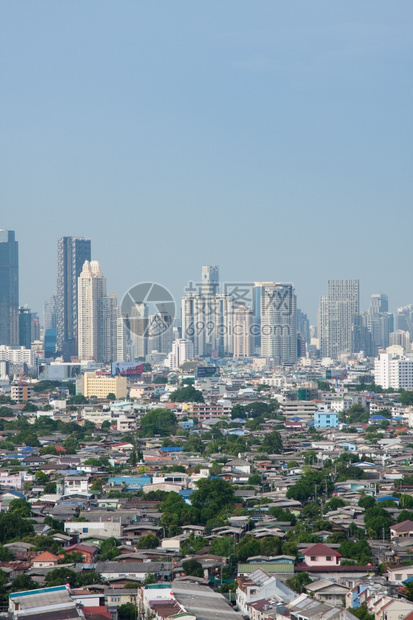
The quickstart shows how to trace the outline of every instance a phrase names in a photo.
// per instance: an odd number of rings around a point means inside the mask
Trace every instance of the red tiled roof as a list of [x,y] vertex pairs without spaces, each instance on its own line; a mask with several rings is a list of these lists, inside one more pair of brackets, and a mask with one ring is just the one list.
[[303,556],[320,556],[324,557],[327,556],[342,557],[341,554],[322,543],[315,543],[303,551]]
[[390,529],[395,531],[398,532],[404,532],[413,531],[413,521],[409,520],[406,520],[399,523],[390,526]]
[[56,561],[60,558],[57,556],[47,551],[45,551],[39,555],[34,558],[33,557],[33,561]]

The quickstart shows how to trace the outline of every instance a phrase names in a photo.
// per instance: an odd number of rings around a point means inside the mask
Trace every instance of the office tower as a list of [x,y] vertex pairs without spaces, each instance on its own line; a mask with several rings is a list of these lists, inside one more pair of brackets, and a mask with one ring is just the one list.
[[105,363],[110,362],[117,361],[117,321],[119,313],[119,309],[117,305],[117,298],[115,293],[111,292],[108,296],[104,296],[99,301],[99,330],[98,353],[98,360]]
[[354,315],[359,313],[359,280],[328,280],[328,296],[320,298],[320,303],[318,317],[318,331],[320,342],[320,348],[322,357],[330,357],[337,360],[342,354],[351,354],[351,342],[353,319]]
[[185,361],[193,360],[194,356],[194,352],[193,345],[192,341],[187,339],[178,339],[173,341],[172,346],[172,350],[169,354],[165,364],[172,370],[178,369]]
[[206,296],[211,295],[216,295],[219,291],[219,267],[217,266],[203,265],[201,277],[202,275],[201,291],[202,295]]
[[82,270],[84,263],[91,260],[91,240],[77,237],[62,237],[57,240],[57,347],[66,361],[70,361],[70,357],[77,354],[77,336],[78,288],[78,279]]
[[233,354],[234,358],[245,357],[250,357],[252,353],[253,338],[251,329],[252,323],[252,313],[250,308],[242,305],[237,305],[234,310],[233,315],[233,323],[232,327],[233,335]]
[[396,345],[404,348],[406,352],[410,352],[411,347],[410,342],[410,333],[407,331],[401,330],[397,330],[390,333],[389,336],[389,346]]
[[371,305],[370,303],[371,314],[379,314],[388,312],[388,296],[379,292],[378,294],[372,294],[371,297]]
[[397,356],[390,353],[381,353],[378,359],[375,360],[373,375],[375,383],[385,389],[392,388],[396,390],[402,389],[409,390],[413,390],[413,360],[402,356]]
[[276,365],[289,364],[294,364],[297,359],[297,340],[296,317],[296,297],[292,285],[288,284],[272,282],[274,283],[268,283],[263,287],[261,301],[261,356],[269,359],[273,359]]
[[354,353],[364,352],[365,356],[372,357],[376,356],[376,348],[373,341],[372,333],[368,328],[366,322],[366,313],[361,314],[354,314],[352,321],[351,346],[351,352]]
[[50,329],[56,329],[57,325],[57,300],[56,295],[51,295],[49,299],[44,303],[43,314],[43,326],[45,330]]
[[411,339],[413,339],[413,305],[412,304],[402,307],[398,308],[395,317],[395,330],[409,331]]
[[297,333],[301,334],[303,341],[310,345],[310,326],[308,316],[304,313],[297,307]]
[[226,293],[219,293],[219,269],[215,266],[202,266],[202,283],[197,293],[190,292],[182,298],[182,338],[192,340],[195,357],[203,356],[222,357],[233,354],[233,342],[232,325],[234,302],[231,296]]
[[116,294],[112,293],[107,297],[106,290],[106,279],[102,274],[99,262],[95,261],[85,261],[83,268],[78,280],[78,356],[82,359],[93,359],[100,362],[116,361],[116,337],[118,312]]
[[19,345],[29,349],[31,348],[32,336],[32,315],[31,310],[27,307],[19,307]]
[[205,337],[205,300],[202,295],[196,295],[191,293],[182,298],[182,337],[189,340],[193,343],[194,353],[195,357],[204,356],[206,355]]
[[4,229],[0,229],[0,345],[17,346],[19,343],[19,291],[18,268],[18,243],[15,239],[15,232]]
[[45,358],[50,358],[55,357],[56,350],[57,332],[56,328],[50,328],[45,330],[44,335],[44,348]]
[[106,294],[106,280],[101,272],[99,263],[96,261],[85,261],[83,268],[78,279],[78,355],[80,359],[92,359],[97,361],[99,358],[99,310],[100,301]]
[[393,316],[388,313],[388,299],[387,295],[380,293],[376,294],[371,294],[371,300],[370,307],[366,315],[366,324],[372,335],[373,348],[374,350],[373,354],[377,355],[377,350],[386,348],[389,343],[389,334],[392,330],[391,317]]
[[41,332],[40,325],[40,321],[37,313],[32,312],[31,333],[31,342],[38,341],[40,340]]
[[137,360],[140,358],[144,358],[148,351],[148,326],[149,322],[148,313],[148,307],[146,303],[142,302],[135,302],[133,307],[131,316],[126,318],[126,326],[129,331],[129,336],[132,347],[131,351],[133,359]]
[[173,317],[167,312],[159,312],[148,317],[148,343],[147,352],[150,353],[154,351],[167,354],[171,352],[174,338],[172,326]]

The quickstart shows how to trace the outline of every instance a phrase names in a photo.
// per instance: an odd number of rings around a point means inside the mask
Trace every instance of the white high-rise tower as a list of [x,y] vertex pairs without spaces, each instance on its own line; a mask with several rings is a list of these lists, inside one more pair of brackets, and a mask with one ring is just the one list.
[[351,340],[353,319],[355,315],[359,314],[359,280],[328,280],[328,295],[325,297],[321,297],[318,318],[318,330],[320,341],[321,357],[330,357],[337,360],[342,354],[351,354]]

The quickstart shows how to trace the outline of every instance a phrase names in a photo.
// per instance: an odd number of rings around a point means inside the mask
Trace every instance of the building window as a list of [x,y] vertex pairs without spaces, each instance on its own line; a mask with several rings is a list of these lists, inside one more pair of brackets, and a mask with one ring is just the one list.
[[331,561],[332,557],[330,556],[326,556],[326,560],[329,561]]
[[310,560],[311,558],[311,561],[316,561],[316,557],[315,556],[311,556]]
[[400,574],[396,574],[395,576],[395,580],[402,580],[402,575]]

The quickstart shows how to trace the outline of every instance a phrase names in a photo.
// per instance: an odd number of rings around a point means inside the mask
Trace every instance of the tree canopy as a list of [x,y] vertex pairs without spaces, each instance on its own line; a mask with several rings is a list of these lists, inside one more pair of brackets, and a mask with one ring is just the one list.
[[144,437],[151,437],[155,435],[167,436],[175,433],[177,426],[177,420],[175,414],[168,409],[157,408],[150,411],[144,415],[141,421],[141,431]]

